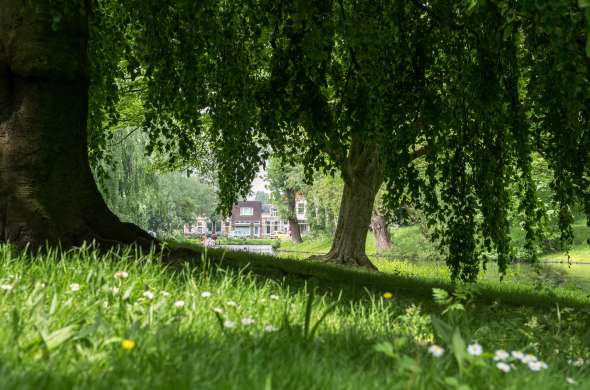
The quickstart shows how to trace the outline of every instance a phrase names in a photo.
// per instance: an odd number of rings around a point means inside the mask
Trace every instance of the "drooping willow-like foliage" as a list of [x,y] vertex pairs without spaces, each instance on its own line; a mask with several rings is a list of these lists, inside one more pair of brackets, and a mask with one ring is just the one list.
[[166,152],[172,159],[187,160],[198,158],[199,139],[206,133],[217,155],[222,207],[228,210],[239,195],[243,195],[271,147],[276,154],[303,156],[308,172],[318,168],[346,170],[344,162],[354,138],[377,150],[388,191],[387,201],[392,208],[407,200],[419,203],[439,239],[454,279],[475,280],[484,252],[495,252],[502,272],[510,260],[510,224],[511,188],[518,188],[519,209],[526,215],[524,226],[531,256],[539,233],[540,212],[531,170],[532,153],[541,153],[554,173],[553,188],[563,243],[571,242],[572,205],[581,201],[590,216],[588,178],[590,137],[588,127],[589,89],[585,15],[575,0],[473,0],[468,2],[404,0],[360,1],[262,0],[224,1],[96,0],[93,7],[91,44],[93,152],[100,152],[105,135],[100,129],[106,117],[117,117],[111,108],[121,92],[122,78],[140,78],[145,111],[145,126],[153,149]]

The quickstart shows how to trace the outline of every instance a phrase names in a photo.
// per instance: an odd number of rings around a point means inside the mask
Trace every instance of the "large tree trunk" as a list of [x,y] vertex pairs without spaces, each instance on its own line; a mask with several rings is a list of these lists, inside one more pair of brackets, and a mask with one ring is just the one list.
[[326,256],[321,256],[317,259],[340,264],[356,266],[377,270],[365,254],[366,241],[371,219],[374,202],[378,191],[383,181],[382,168],[377,145],[371,142],[367,142],[357,138],[353,138],[348,157],[347,165],[344,174],[344,186],[339,215],[334,238],[330,252]]
[[299,224],[297,217],[296,208],[296,195],[295,191],[291,190],[286,191],[288,206],[288,220],[290,232],[291,240],[296,243],[302,243],[303,241],[301,235]]
[[67,8],[73,11],[78,7],[80,11],[72,15],[64,15],[54,30],[48,1],[35,1],[33,6],[21,0],[2,0],[0,7],[0,242],[9,242],[18,246],[30,245],[34,247],[58,243],[65,247],[79,245],[84,242],[94,240],[106,245],[135,242],[147,247],[153,239],[134,225],[121,223],[115,215],[109,211],[96,186],[89,166],[87,150],[88,69],[87,52],[88,32],[86,2],[81,0]]
[[386,218],[377,211],[374,211],[372,217],[370,226],[376,241],[377,252],[381,253],[390,249],[391,247],[391,239],[387,222]]

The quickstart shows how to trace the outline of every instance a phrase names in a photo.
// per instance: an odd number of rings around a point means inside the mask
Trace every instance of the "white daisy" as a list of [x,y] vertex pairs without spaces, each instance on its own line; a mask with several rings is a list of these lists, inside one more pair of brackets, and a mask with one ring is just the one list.
[[507,373],[511,370],[511,366],[508,364],[504,362],[498,362],[496,365],[496,367],[500,370],[505,373]]
[[143,295],[146,299],[150,300],[154,299],[155,296],[153,292],[149,291],[145,291],[143,294]]
[[206,298],[210,297],[212,295],[211,292],[207,291],[205,291],[201,293],[201,297]]
[[467,350],[468,353],[473,356],[478,356],[482,354],[483,350],[482,346],[480,344],[476,343],[468,345]]
[[174,306],[177,308],[183,308],[185,306],[185,302],[183,300],[179,300],[174,302]]
[[578,383],[573,379],[573,378],[567,377],[566,380],[567,383],[573,385]]
[[279,300],[279,296],[275,294],[271,294],[273,295],[270,295],[270,299],[275,300]]
[[7,284],[1,284],[0,286],[0,290],[9,291],[11,291],[13,289],[13,285]]
[[213,310],[214,312],[219,314],[223,314],[223,312],[224,312],[222,308],[217,307],[213,308]]
[[514,359],[521,360],[523,359],[524,355],[522,352],[518,351],[512,351],[511,354]]
[[233,306],[233,307],[237,306],[237,303],[234,301],[231,300],[224,303],[228,306]]
[[441,347],[437,345],[431,345],[428,349],[428,351],[432,356],[437,358],[441,357],[444,353],[445,352],[444,348]]
[[255,320],[251,318],[247,317],[241,320],[242,325],[246,326],[253,325],[255,322]]
[[80,290],[80,284],[76,283],[71,283],[69,287],[72,292],[76,292]]
[[235,328],[236,324],[235,322],[229,320],[225,320],[223,324],[225,328],[231,329]]
[[117,294],[119,292],[119,288],[115,287],[112,287],[110,290],[111,293],[113,294]]
[[119,271],[114,274],[114,276],[115,278],[120,279],[124,279],[128,278],[129,275],[128,272],[124,271]]
[[497,361],[503,361],[507,360],[510,356],[511,355],[507,352],[503,350],[497,350],[495,353],[494,360]]
[[576,367],[580,367],[583,366],[585,362],[584,359],[580,358],[579,358],[575,360],[568,360],[568,362],[571,366],[572,365]]
[[264,332],[265,332],[269,333],[278,331],[278,328],[274,326],[269,324],[264,327]]
[[544,362],[538,361],[531,361],[527,363],[528,368],[532,371],[539,371],[548,367]]
[[531,363],[538,362],[538,360],[536,356],[530,354],[526,354],[520,359],[522,363],[526,364]]

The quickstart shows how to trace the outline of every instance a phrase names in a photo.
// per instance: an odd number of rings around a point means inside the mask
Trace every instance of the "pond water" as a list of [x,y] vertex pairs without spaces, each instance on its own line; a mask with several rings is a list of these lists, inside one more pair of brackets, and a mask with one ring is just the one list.
[[220,245],[216,246],[216,248],[232,250],[233,251],[239,251],[255,253],[260,254],[265,254],[272,255],[275,253],[274,248],[270,245],[238,245],[232,244],[230,245]]

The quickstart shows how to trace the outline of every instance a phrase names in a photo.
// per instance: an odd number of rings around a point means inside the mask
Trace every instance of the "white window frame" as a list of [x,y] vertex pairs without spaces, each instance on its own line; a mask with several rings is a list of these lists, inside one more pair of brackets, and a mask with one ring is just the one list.
[[240,207],[240,216],[252,216],[254,215],[254,211],[253,207]]

